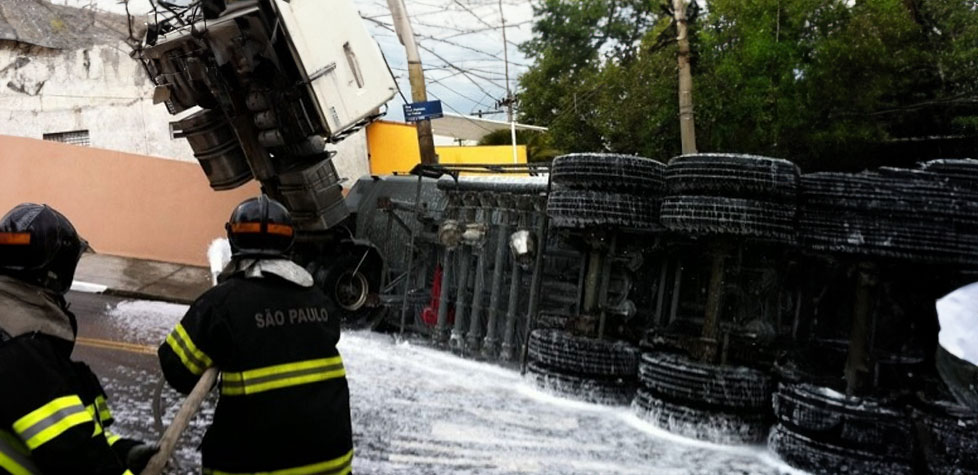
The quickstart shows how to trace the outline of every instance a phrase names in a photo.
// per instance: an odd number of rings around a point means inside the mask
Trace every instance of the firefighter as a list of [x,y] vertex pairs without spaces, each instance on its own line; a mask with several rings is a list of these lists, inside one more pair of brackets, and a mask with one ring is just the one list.
[[189,394],[206,368],[214,366],[221,370],[220,395],[213,421],[201,444],[204,473],[224,474],[266,472],[349,474],[353,455],[348,387],[342,362],[336,346],[340,336],[339,319],[325,295],[316,287],[310,274],[287,258],[296,238],[291,216],[285,207],[263,195],[243,202],[235,208],[226,227],[233,258],[219,278],[220,283],[200,296],[158,350],[165,379],[178,391]]
[[64,295],[70,287],[78,261],[87,245],[64,216],[48,206],[26,203],[17,206],[0,219],[0,382],[0,472],[17,474],[36,473],[77,473],[110,474],[130,473],[125,465],[138,473],[158,448],[110,434],[107,430],[113,421],[106,396],[97,378],[86,364],[69,360],[77,332],[76,317],[69,311]]

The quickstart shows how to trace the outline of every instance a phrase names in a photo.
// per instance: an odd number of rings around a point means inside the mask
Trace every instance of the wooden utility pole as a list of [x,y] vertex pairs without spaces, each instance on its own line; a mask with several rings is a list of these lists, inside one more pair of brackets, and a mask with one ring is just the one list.
[[515,120],[513,112],[513,107],[514,99],[510,87],[508,56],[508,45],[506,31],[506,25],[502,0],[498,0],[501,19],[503,44],[504,48],[504,60],[506,88],[506,96],[505,103],[507,107],[507,120],[510,124],[510,130],[513,159],[513,164],[518,163],[518,155]]
[[692,95],[692,80],[690,62],[690,49],[687,24],[687,4],[685,0],[673,0],[674,13],[677,31],[678,51],[679,86],[679,108],[680,128],[683,154],[697,153],[695,135],[694,113]]
[[[391,12],[396,33],[401,43],[405,47],[411,88],[412,101],[417,102],[427,101],[426,86],[420,56],[412,27],[403,0],[388,0],[388,5]],[[422,164],[437,164],[437,158],[435,154],[431,124],[429,119],[416,122]]]

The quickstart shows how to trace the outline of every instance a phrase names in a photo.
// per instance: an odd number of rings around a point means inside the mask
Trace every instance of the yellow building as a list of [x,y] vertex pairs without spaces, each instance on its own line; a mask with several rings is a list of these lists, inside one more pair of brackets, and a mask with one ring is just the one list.
[[[407,172],[420,162],[420,152],[415,124],[386,121],[376,121],[367,127],[367,143],[371,175],[391,174],[395,172]],[[512,146],[464,146],[436,146],[436,153],[441,164],[505,164],[514,163]],[[517,145],[517,163],[527,163],[527,153],[525,145]],[[486,133],[493,131],[488,129]]]

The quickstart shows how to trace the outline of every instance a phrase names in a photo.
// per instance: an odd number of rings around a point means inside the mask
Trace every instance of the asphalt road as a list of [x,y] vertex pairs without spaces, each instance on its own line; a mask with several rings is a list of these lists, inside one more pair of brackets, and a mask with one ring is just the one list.
[[[87,363],[99,377],[108,395],[115,422],[109,430],[120,435],[148,441],[157,441],[161,435],[162,426],[154,418],[154,403],[159,400],[158,408],[171,419],[182,400],[181,396],[163,384],[156,349],[174,323],[174,316],[180,314],[183,306],[167,304],[154,304],[170,310],[171,315],[156,322],[150,321],[157,316],[144,310],[127,308],[131,300],[104,295],[69,292],[67,299],[78,320],[79,332],[72,358]],[[185,437],[173,460],[171,473],[196,473],[201,459],[193,448],[198,445],[208,421],[205,415],[212,414],[214,401],[209,401],[204,415],[197,417]]]
[[[345,332],[339,345],[350,384],[355,449],[354,472],[358,474],[418,474],[443,473],[496,474],[523,473],[556,474],[653,474],[782,473],[789,470],[762,447],[729,447],[688,440],[663,432],[638,419],[628,407],[609,407],[573,402],[540,392],[513,370],[457,358],[447,353],[408,342],[396,342],[389,336],[363,331]],[[86,361],[101,378],[117,422],[110,430],[125,436],[155,441],[160,436],[152,414],[157,388],[162,388],[155,349],[186,311],[186,306],[123,299],[101,295],[70,293],[68,299],[79,321],[79,337],[73,358]],[[170,473],[199,473],[200,456],[196,449],[212,416],[217,392],[213,392],[179,445]],[[164,421],[169,421],[183,399],[167,387],[162,389],[160,398]]]

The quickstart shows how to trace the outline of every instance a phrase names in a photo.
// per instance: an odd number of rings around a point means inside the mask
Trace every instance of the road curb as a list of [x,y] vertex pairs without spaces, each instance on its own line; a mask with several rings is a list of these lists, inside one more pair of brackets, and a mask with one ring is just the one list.
[[106,285],[95,283],[80,281],[74,281],[70,289],[72,291],[84,293],[100,294],[124,298],[163,302],[188,305],[193,303],[195,299],[191,299],[171,296],[167,296],[135,290],[128,290],[111,288]]
[[177,297],[166,296],[138,291],[108,288],[101,293],[103,294],[118,297],[153,301],[157,301],[178,304],[189,305],[193,303],[195,299],[189,299]]

